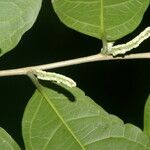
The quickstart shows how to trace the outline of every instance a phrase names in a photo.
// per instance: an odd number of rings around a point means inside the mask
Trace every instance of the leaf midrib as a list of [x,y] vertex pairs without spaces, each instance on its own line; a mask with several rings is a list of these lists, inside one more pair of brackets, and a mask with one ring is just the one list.
[[100,27],[102,29],[100,29],[102,37],[103,40],[104,36],[104,31],[105,33],[104,28],[104,5],[103,0],[101,0],[100,3],[100,18],[101,22]]
[[[77,142],[83,150],[86,150],[84,146],[83,145],[76,136],[68,125],[63,118],[56,108],[52,102],[49,98],[45,91],[43,90],[42,90],[40,91],[43,97],[44,97],[48,104],[49,104],[56,114],[61,121],[62,123],[67,129],[71,134],[72,136]],[[43,87],[41,88],[43,89]]]

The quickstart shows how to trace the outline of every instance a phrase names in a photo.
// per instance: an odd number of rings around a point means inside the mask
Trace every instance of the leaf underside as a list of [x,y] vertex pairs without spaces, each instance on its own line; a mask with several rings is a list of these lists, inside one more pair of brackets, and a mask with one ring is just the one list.
[[17,45],[21,38],[24,33],[31,28],[36,19],[40,9],[42,0],[0,0],[0,56],[1,56],[12,49]]
[[69,27],[78,31],[85,34],[95,37],[99,39],[105,39],[109,41],[114,41],[121,38],[126,35],[133,31],[138,26],[141,21],[143,17],[144,13],[149,5],[149,0],[52,0],[52,2],[54,9],[61,21]]
[[0,128],[0,150],[20,150],[19,146],[16,144],[16,143],[11,137],[4,129]]
[[26,108],[24,115],[22,124],[23,128],[23,134],[25,145],[27,150],[48,150],[52,149],[63,150],[99,150],[97,149],[106,150],[148,150],[149,140],[147,136],[138,128],[130,124],[123,124],[122,120],[117,117],[113,115],[108,114],[105,110],[93,102],[93,100],[86,96],[80,89],[76,88],[69,88],[65,87],[60,90],[56,90],[57,88],[50,89],[43,87],[42,90],[42,95],[40,92],[36,91],[30,100]]

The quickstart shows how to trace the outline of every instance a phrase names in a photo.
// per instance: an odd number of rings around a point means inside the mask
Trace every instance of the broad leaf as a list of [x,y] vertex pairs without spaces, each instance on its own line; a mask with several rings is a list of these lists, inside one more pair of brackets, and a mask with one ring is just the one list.
[[145,105],[144,116],[144,131],[149,137],[150,139],[150,95],[149,95]]
[[101,39],[106,39],[109,41],[113,41],[118,39],[128,34],[134,30],[139,24],[141,21],[145,11],[149,5],[149,0],[52,0],[52,2],[54,9],[58,16],[61,20],[63,22],[68,26],[78,31],[91,36]]
[[33,24],[34,23],[40,9],[42,0],[0,0],[0,56],[4,54],[12,49],[16,46],[19,41],[21,37]]
[[0,150],[20,150],[19,146],[16,144],[16,143],[11,137],[4,129],[0,128]]
[[124,125],[122,121],[119,118],[109,114],[96,104],[79,89],[77,88],[69,88],[65,87],[65,89],[57,88],[49,89],[41,86],[42,92],[36,91],[30,100],[27,106],[24,114],[22,126],[23,126],[23,134],[25,145],[27,150],[65,150],[121,150],[148,150],[149,140],[147,136],[138,128],[132,125],[128,124]]

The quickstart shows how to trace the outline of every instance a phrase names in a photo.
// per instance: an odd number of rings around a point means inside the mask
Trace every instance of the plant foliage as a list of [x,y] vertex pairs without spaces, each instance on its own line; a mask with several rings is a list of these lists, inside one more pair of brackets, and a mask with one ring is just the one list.
[[[38,150],[36,149],[45,150],[55,149],[66,150],[94,150],[98,149],[105,150],[120,150],[120,148],[123,150],[129,149],[130,150],[149,150],[149,140],[147,136],[138,128],[130,124],[123,124],[123,121],[117,117],[113,115],[109,114],[96,104],[95,104],[93,100],[85,95],[79,88],[66,88],[59,87],[59,90],[48,88],[42,87],[42,92],[36,91],[30,100],[29,104],[27,105],[25,113],[23,119],[23,134],[26,147],[27,150]],[[71,94],[67,95],[68,91]]]
[[31,28],[36,19],[40,9],[42,0],[0,0],[0,56],[1,56],[12,49],[17,45],[20,40],[22,36],[27,30]]
[[[99,150],[97,149],[106,150],[150,150],[150,96],[148,99],[145,107],[144,118],[144,131],[131,124],[124,124],[122,120],[115,116],[106,112],[102,107],[97,105],[92,99],[85,95],[83,91],[76,87],[71,88],[63,85],[49,84],[49,87],[45,87],[40,84],[39,86],[29,101],[24,114],[22,124],[23,139],[25,144],[26,150]],[[114,41],[130,33],[139,25],[146,10],[149,5],[149,0],[51,0],[55,11],[63,22],[69,27],[83,33],[100,39],[104,39],[107,41]],[[42,0],[0,0],[0,56],[1,56],[15,47],[25,32],[31,28],[37,17],[41,6]],[[0,128],[0,150],[20,150],[19,147],[11,137],[4,129]]]
[[11,137],[4,129],[0,128],[0,150],[20,150],[19,146],[16,144],[16,143]]
[[105,39],[108,41],[114,41],[121,38],[126,35],[133,31],[138,26],[141,21],[143,17],[144,13],[149,5],[149,0],[53,0],[52,2],[54,9],[58,16],[61,20],[63,22],[69,27],[85,34],[95,37],[99,39]]

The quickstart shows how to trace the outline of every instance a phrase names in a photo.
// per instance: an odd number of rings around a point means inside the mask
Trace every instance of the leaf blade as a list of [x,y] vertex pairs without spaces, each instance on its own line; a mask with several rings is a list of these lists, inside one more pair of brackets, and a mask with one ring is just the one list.
[[17,45],[21,38],[24,33],[31,28],[35,21],[39,12],[41,6],[42,0],[35,0],[37,1],[31,0],[26,0],[22,1],[18,0],[0,0],[0,49],[1,51],[0,56],[4,55],[6,53],[12,49]]
[[131,0],[127,1],[123,0],[116,0],[112,1],[106,0],[63,0],[53,0],[52,2],[54,9],[61,21],[69,27],[78,31],[85,34],[101,39],[105,37],[108,41],[114,41],[128,34],[134,30],[139,24],[141,21],[144,14],[144,13],[149,5],[149,0]]
[[[39,92],[36,91],[28,105],[23,118],[23,133],[25,144],[27,149],[38,149],[42,150],[55,149],[62,149],[91,150],[100,146],[102,150],[106,150],[105,147],[107,147],[107,150],[118,150],[121,148],[115,146],[116,138],[120,138],[122,142],[119,145],[127,146],[129,143],[129,149],[134,150],[133,146],[139,150],[148,150],[147,146],[150,140],[143,134],[141,130],[133,126],[129,125],[123,125],[123,122],[117,116],[110,115],[106,112],[99,106],[94,103],[89,97],[85,96],[83,92],[77,88],[68,89],[73,95],[77,101],[71,102],[66,96],[59,92],[51,89],[43,88],[43,90],[47,95],[57,110],[63,121],[61,120],[48,103]],[[38,111],[35,118],[32,112],[36,112],[34,107],[34,105],[38,105],[39,107],[35,106]],[[110,147],[109,139],[113,139],[112,142],[113,143]],[[64,125],[63,120],[67,124],[68,128]],[[30,121],[34,118],[34,121]],[[145,140],[139,140],[143,138]],[[112,149],[112,145],[115,147]],[[132,132],[132,134],[128,134]],[[106,146],[109,145],[109,147]]]
[[19,146],[17,144],[12,138],[4,129],[0,128],[0,149],[3,150],[20,150]]
[[148,136],[150,139],[150,95],[149,95],[146,102],[144,110],[144,131]]

